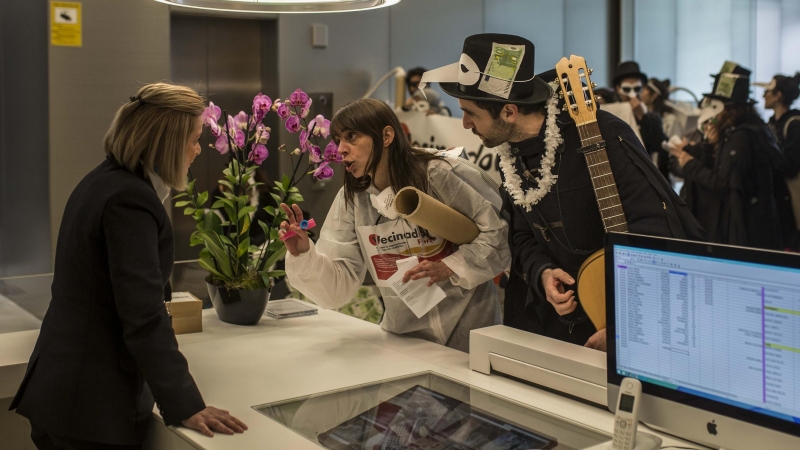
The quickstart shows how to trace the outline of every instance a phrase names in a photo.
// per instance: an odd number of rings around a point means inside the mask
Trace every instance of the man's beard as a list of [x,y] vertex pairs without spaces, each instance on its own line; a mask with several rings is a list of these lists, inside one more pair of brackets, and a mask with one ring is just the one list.
[[493,148],[509,141],[512,134],[513,128],[512,124],[505,122],[501,119],[494,120],[491,129],[487,130],[485,135],[477,132],[475,128],[472,128],[472,133],[480,137],[484,146],[488,148]]

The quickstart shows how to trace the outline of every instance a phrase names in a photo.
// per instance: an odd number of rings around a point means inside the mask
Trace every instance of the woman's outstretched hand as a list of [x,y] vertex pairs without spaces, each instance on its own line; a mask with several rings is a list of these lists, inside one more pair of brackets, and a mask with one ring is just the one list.
[[288,251],[293,256],[298,256],[306,252],[310,249],[310,245],[307,232],[301,228],[299,224],[303,219],[303,214],[299,206],[296,204],[291,207],[283,203],[279,206],[287,216],[288,221],[283,221],[280,225],[279,236],[283,237],[287,231],[293,231],[295,236],[290,237],[284,241]]

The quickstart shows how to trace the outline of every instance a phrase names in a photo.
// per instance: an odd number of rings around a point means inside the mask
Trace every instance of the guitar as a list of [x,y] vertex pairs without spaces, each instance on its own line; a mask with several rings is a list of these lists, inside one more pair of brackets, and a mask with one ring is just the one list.
[[[565,57],[558,62],[556,68],[562,96],[565,102],[564,109],[568,111],[576,125],[581,139],[582,147],[579,151],[585,156],[605,231],[628,232],[627,223],[607,154],[605,142],[602,138],[596,118],[597,106],[593,90],[597,85],[592,83],[590,78],[591,72],[582,56],[571,55],[569,59]],[[577,295],[586,314],[598,330],[606,327],[604,250],[600,249],[589,257],[580,268],[577,279]]]

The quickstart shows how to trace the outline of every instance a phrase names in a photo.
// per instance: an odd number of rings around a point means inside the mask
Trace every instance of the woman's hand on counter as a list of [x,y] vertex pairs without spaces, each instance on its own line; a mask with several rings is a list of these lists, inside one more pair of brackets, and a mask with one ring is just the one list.
[[233,416],[228,411],[209,406],[187,419],[182,421],[183,426],[198,431],[204,435],[212,438],[215,432],[231,435],[235,433],[242,433],[249,428],[242,422]]
[[288,221],[283,221],[280,225],[279,235],[282,237],[289,230],[293,231],[296,235],[289,238],[284,241],[288,251],[291,255],[296,257],[308,251],[310,248],[309,240],[307,232],[301,228],[299,224],[303,219],[303,214],[299,206],[296,204],[291,207],[283,203],[279,206],[287,216]]

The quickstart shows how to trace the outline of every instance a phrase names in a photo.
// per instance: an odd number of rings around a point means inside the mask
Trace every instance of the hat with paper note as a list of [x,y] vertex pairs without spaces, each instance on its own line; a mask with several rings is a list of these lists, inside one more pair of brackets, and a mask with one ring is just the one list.
[[755,100],[749,98],[750,92],[750,79],[751,71],[732,61],[726,61],[718,74],[712,75],[715,79],[712,92],[703,96],[719,100],[725,103],[754,104]]
[[458,62],[426,72],[422,76],[420,90],[429,82],[438,82],[446,93],[457,98],[476,101],[487,101],[525,105],[541,103],[547,100],[553,93],[552,89],[545,80],[535,75],[534,68],[535,46],[528,40],[518,36],[502,34],[477,34],[465,39],[462,52]]

